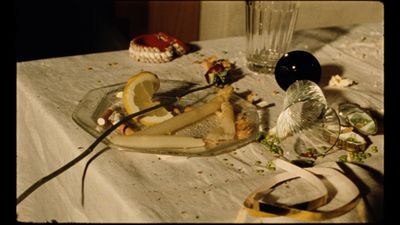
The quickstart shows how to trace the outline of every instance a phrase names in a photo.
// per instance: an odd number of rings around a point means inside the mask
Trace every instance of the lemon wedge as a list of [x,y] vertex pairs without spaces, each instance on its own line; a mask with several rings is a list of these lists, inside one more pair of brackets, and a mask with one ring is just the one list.
[[[143,71],[129,78],[127,83],[123,91],[123,103],[126,110],[128,114],[134,113],[158,104],[159,103],[152,100],[152,95],[159,89],[160,85],[160,81],[157,76],[153,73],[147,71]],[[143,115],[136,119],[141,123],[147,126],[155,125],[173,117],[173,115],[163,107],[154,110]]]

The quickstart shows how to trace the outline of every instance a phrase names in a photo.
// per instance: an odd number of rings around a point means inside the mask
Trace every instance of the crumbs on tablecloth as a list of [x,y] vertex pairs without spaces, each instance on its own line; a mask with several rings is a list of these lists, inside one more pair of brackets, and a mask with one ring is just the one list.
[[[272,160],[267,161],[265,165],[263,165],[261,161],[257,160],[254,164],[256,166],[262,167],[269,170],[274,171],[276,170],[276,167]],[[262,171],[258,171],[256,169],[257,174],[258,173]],[[262,172],[264,172],[263,170]]]
[[376,153],[378,152],[378,147],[376,146],[372,146],[371,148],[371,152]]
[[255,101],[259,100],[257,93],[250,91],[250,93],[246,96],[246,100],[251,103],[253,103]]
[[263,174],[264,172],[264,170],[262,169],[257,169],[256,172],[258,174]]
[[113,63],[108,63],[109,66],[118,65],[118,63],[116,62],[111,62]]
[[204,56],[204,54],[199,52],[194,52],[195,55],[198,55],[202,57]]
[[372,157],[372,154],[370,152],[374,153],[378,153],[378,147],[374,145],[364,151],[354,152],[348,152],[347,155],[343,155],[339,156],[338,161],[341,162],[353,162],[364,163],[368,158]]
[[258,107],[263,108],[269,106],[275,106],[275,103],[269,103],[265,101],[261,101],[256,104]]
[[194,61],[193,63],[201,64],[207,69],[209,69],[213,64],[213,62],[217,60],[217,56],[215,55],[213,55],[209,57],[199,61]]
[[123,97],[123,91],[120,91],[118,92],[114,95],[118,98],[122,99]]
[[278,92],[280,91],[275,90],[273,90],[272,95],[274,96],[280,93]]
[[329,81],[328,86],[333,87],[341,87],[339,88],[348,87],[357,84],[355,81],[350,79],[344,78],[341,76],[337,74],[335,75],[333,75]]

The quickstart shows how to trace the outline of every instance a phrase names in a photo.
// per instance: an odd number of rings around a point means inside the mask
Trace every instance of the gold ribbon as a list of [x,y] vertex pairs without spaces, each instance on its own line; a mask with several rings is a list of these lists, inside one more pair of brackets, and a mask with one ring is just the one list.
[[[284,216],[295,219],[309,221],[320,221],[336,217],[344,214],[350,211],[358,204],[360,197],[359,189],[345,176],[334,168],[320,167],[309,168],[303,169],[285,161],[278,159],[275,162],[277,166],[287,171],[289,171],[277,175],[258,188],[248,196],[244,202],[244,209],[250,215],[257,217],[271,217]],[[321,196],[315,199],[294,205],[290,206],[278,203],[271,203],[262,201],[266,196],[272,192],[275,187],[285,181],[298,178],[302,178],[306,180],[314,186],[321,192]],[[322,175],[328,180],[332,177],[339,178],[343,183],[345,188],[352,193],[352,197],[344,204],[336,208],[326,211],[317,209],[327,204],[328,194],[326,187],[316,175]],[[243,219],[244,215],[242,211],[238,216],[236,222]]]

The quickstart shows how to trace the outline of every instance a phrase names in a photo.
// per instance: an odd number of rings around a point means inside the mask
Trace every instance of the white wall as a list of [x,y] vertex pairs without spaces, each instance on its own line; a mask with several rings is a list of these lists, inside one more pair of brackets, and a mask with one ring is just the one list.
[[[374,22],[383,21],[383,3],[376,1],[300,1],[300,7],[296,30],[312,28],[336,26],[370,22]],[[199,39],[204,40],[222,38],[232,36],[240,36],[245,34],[245,1],[201,1],[200,26]]]

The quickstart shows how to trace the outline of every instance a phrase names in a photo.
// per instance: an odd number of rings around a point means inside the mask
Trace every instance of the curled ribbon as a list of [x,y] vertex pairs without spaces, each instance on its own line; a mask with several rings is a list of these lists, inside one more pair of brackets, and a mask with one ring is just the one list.
[[[333,168],[321,167],[316,167],[303,169],[280,159],[276,159],[275,164],[279,167],[287,171],[276,176],[266,182],[249,195],[244,202],[244,206],[239,213],[236,219],[236,222],[244,221],[246,214],[257,217],[271,217],[284,216],[295,219],[306,221],[320,221],[336,217],[345,214],[354,208],[358,203],[360,199],[360,192],[356,185],[349,179],[340,172]],[[289,180],[303,178],[317,188],[321,194],[318,198],[308,201],[289,206],[284,204],[274,202],[272,203],[264,201],[265,197],[271,193],[275,187],[284,182]],[[328,203],[328,193],[324,184],[316,175],[324,176],[328,180],[335,178],[335,181],[331,180],[331,182],[337,182],[336,178],[340,180],[346,189],[346,191],[351,193],[351,197],[343,204],[331,210],[320,210],[320,208]]]

